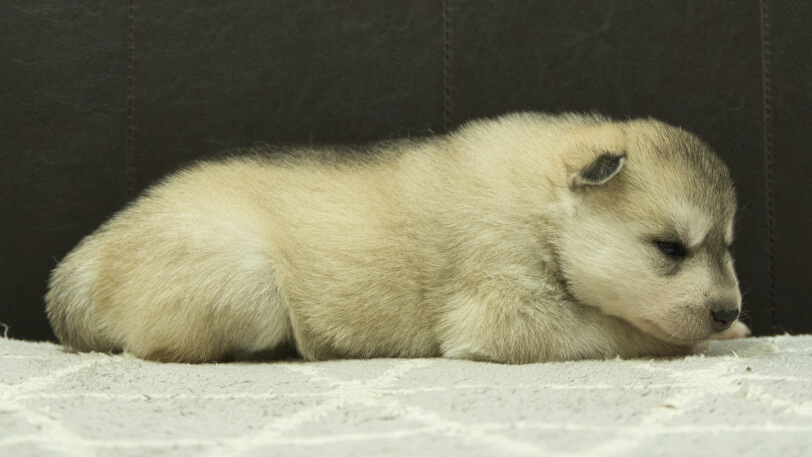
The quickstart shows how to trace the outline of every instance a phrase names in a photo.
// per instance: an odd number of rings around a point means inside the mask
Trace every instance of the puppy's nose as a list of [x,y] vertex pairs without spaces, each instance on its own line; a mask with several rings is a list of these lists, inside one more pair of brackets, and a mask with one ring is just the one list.
[[732,309],[724,309],[712,311],[711,313],[713,320],[713,328],[717,331],[722,331],[727,329],[738,319],[739,315],[739,311],[736,307]]

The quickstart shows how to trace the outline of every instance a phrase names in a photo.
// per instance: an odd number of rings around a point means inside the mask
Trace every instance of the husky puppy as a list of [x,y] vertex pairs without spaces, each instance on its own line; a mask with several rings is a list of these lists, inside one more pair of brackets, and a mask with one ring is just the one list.
[[551,115],[524,113],[470,123],[450,134],[427,139],[385,142],[362,149],[303,149],[274,154],[259,147],[237,157],[199,163],[165,179],[82,241],[54,270],[46,298],[48,317],[59,340],[76,351],[124,351],[146,359],[176,362],[204,362],[238,358],[290,346],[305,359],[438,356],[510,363],[685,354],[708,339],[746,336],[750,330],[738,320],[741,298],[730,254],[736,201],[728,170],[711,149],[693,135],[651,119],[618,122],[598,115]]

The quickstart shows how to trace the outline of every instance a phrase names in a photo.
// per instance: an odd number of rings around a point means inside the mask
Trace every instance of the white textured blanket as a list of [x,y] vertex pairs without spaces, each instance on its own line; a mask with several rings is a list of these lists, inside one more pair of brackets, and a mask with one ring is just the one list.
[[0,456],[290,456],[301,455],[510,456],[628,456],[812,456],[812,336],[783,336],[714,343],[706,354],[679,359],[590,361],[513,366],[439,359],[383,359],[323,362],[245,363],[193,365],[151,363],[124,356],[66,353],[57,345],[0,339]]

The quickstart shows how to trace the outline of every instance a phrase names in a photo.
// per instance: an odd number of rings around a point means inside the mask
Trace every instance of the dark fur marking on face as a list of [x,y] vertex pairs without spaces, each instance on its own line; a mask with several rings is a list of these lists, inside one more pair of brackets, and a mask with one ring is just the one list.
[[677,258],[684,258],[687,254],[686,249],[681,242],[665,241],[658,241],[657,244],[661,251],[666,255],[670,257]]
[[658,269],[661,276],[667,277],[674,276],[679,273],[682,269],[684,265],[685,259],[679,258],[673,258],[669,257],[661,256],[658,263],[659,268]]
[[692,254],[688,249],[683,241],[676,235],[672,233],[664,233],[657,236],[654,236],[647,240],[655,250],[657,270],[661,276],[667,277],[676,275],[682,270],[685,263]]

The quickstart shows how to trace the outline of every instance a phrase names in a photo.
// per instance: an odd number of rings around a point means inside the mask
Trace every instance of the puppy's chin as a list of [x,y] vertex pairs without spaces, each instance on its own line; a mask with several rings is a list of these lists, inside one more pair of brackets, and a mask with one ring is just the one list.
[[724,331],[715,334],[710,337],[711,340],[729,340],[743,338],[751,336],[751,330],[747,325],[740,321],[736,321],[730,328]]
[[661,324],[649,319],[641,319],[633,324],[643,331],[664,342],[682,346],[694,345],[704,343],[719,334],[711,329],[683,328],[676,332],[667,330]]

